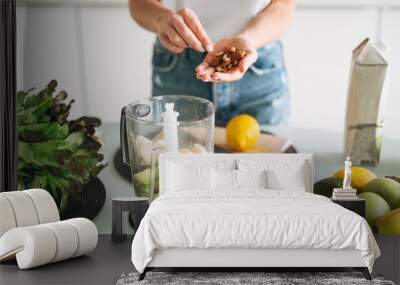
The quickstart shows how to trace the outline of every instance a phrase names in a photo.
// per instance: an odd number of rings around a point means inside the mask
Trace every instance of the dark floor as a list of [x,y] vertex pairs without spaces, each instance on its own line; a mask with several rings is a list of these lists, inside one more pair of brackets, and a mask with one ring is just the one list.
[[130,251],[132,237],[123,242],[119,243],[112,242],[110,235],[100,235],[98,244],[96,250],[87,256],[83,256],[68,260],[59,262],[28,270],[19,270],[16,262],[11,262],[0,264],[0,285],[19,284],[115,284],[122,273],[135,271],[130,258]]
[[[98,245],[95,251],[88,255],[28,270],[19,270],[16,261],[0,264],[0,285],[35,284],[115,284],[122,273],[135,271],[130,258],[130,252],[132,237],[128,237],[124,242],[117,243],[111,241],[110,235],[100,235]],[[384,275],[385,278],[393,281],[399,285],[400,274],[399,270],[400,248],[400,236],[386,236],[380,235],[375,237],[382,252],[382,257],[377,260],[375,265],[374,272]],[[342,268],[320,269],[316,268],[310,269],[290,269],[289,271],[344,271],[351,270]],[[275,268],[271,271],[281,271]]]

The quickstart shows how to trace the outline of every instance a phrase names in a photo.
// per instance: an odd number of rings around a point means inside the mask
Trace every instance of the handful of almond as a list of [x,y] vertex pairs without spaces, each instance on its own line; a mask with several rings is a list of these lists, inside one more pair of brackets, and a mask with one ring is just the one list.
[[238,49],[235,47],[230,47],[230,48],[220,52],[216,54],[216,58],[211,62],[210,66],[216,68],[214,69],[218,72],[227,72],[233,69],[234,68],[238,67],[239,63],[247,54],[247,50],[242,49]]

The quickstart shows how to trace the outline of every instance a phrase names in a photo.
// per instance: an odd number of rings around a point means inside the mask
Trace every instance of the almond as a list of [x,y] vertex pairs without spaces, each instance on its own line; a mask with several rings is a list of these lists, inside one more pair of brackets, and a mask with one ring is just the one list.
[[225,62],[229,62],[230,61],[230,57],[227,56],[227,54],[224,54],[222,58],[223,61]]
[[215,68],[217,72],[227,72],[234,68],[238,67],[238,66],[240,62],[247,54],[247,50],[237,48],[233,46],[229,48],[228,48],[215,54],[215,57],[210,64],[210,66]]

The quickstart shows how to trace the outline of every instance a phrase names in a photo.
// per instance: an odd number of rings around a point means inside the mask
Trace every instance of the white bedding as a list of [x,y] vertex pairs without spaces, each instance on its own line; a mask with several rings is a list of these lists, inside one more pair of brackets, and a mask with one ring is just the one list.
[[356,214],[332,202],[328,198],[306,192],[251,189],[232,192],[228,191],[223,191],[207,196],[204,192],[200,197],[197,191],[187,191],[179,193],[165,193],[153,202],[141,223],[134,238],[132,246],[132,261],[136,269],[141,273],[152,258],[155,249],[176,248],[269,248],[280,249],[284,248],[295,249],[359,249],[368,269],[372,271],[374,261],[380,254],[378,246],[366,221]]

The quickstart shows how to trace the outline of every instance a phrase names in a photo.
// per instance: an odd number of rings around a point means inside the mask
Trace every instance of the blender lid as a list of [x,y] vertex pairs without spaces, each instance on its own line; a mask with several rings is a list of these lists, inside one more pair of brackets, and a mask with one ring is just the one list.
[[[151,101],[166,101],[161,104],[163,108],[170,103],[175,103],[180,100],[184,100],[201,103],[204,107],[205,105],[209,106],[210,110],[210,115],[215,112],[214,104],[210,101],[204,98],[197,97],[188,95],[165,95],[161,96],[155,96],[142,99],[133,102],[129,104],[124,108],[126,108],[125,113],[131,120],[135,120],[143,122],[143,123],[158,124],[162,125],[162,118],[160,115],[156,120],[152,114],[155,110],[154,109],[154,104],[153,107]],[[203,119],[197,119],[193,120],[183,120],[186,122],[190,122],[203,121]],[[159,109],[155,111],[161,113],[166,111],[164,109]],[[206,119],[208,116],[203,118]]]

